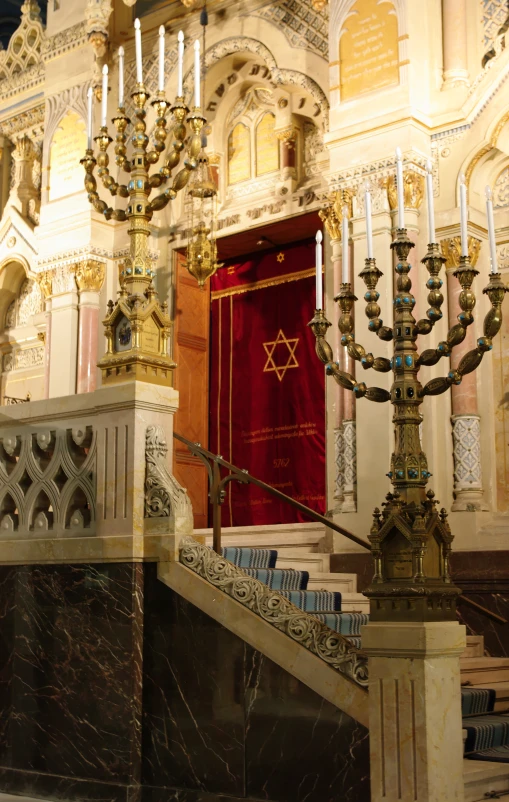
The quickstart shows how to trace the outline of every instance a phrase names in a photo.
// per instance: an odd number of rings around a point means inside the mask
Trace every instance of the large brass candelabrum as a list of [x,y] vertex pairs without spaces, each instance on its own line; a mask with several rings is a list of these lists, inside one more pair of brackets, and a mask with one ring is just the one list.
[[[151,104],[156,113],[152,148],[147,134],[146,111],[149,95],[143,84],[138,83],[132,97],[135,109],[133,124],[121,107],[112,121],[116,129],[115,151],[116,165],[130,176],[128,184],[120,184],[110,175],[108,148],[113,141],[104,125],[94,140],[98,148],[97,156],[90,147],[81,162],[85,170],[85,185],[90,203],[106,220],[129,221],[130,252],[123,266],[118,302],[109,302],[109,313],[104,322],[107,345],[106,353],[99,363],[105,382],[125,381],[130,378],[164,384],[172,384],[172,372],[175,366],[168,349],[171,322],[166,303],[160,304],[152,282],[155,272],[148,248],[149,224],[154,212],[161,210],[186,186],[193,170],[197,168],[202,145],[202,130],[205,120],[199,107],[188,109],[183,97],[177,97],[172,106],[160,90]],[[100,198],[94,173],[95,167],[104,187],[114,197],[127,198],[126,208],[114,208]],[[172,116],[172,145],[159,170],[151,174],[148,169],[159,161],[166,148],[168,111]],[[173,178],[170,186],[150,200],[151,193],[169,182],[175,169],[179,167],[184,155],[183,164]],[[127,155],[128,138],[132,145],[131,154]]]
[[476,348],[465,354],[457,368],[422,385],[419,379],[420,367],[434,365],[465,339],[468,327],[474,323],[473,311],[476,301],[472,283],[478,271],[472,267],[468,256],[463,256],[455,274],[461,285],[458,321],[449,331],[446,339],[436,347],[417,354],[417,336],[429,334],[442,315],[440,308],[443,302],[440,273],[444,260],[437,243],[430,244],[422,261],[430,275],[427,281],[429,307],[425,318],[417,321],[413,314],[415,299],[411,291],[409,253],[414,244],[409,240],[406,228],[398,229],[391,247],[397,255],[393,327],[383,325],[376,286],[382,274],[373,258],[367,259],[360,275],[366,286],[366,314],[369,320],[368,329],[383,340],[393,342],[393,358],[376,357],[355,341],[352,310],[357,300],[349,283],[343,283],[336,299],[340,308],[339,325],[342,343],[349,355],[366,369],[394,373],[390,391],[368,386],[340,368],[326,339],[327,330],[331,324],[319,308],[309,324],[316,336],[316,353],[326,367],[326,371],[342,387],[353,392],[357,399],[365,398],[374,402],[392,402],[394,411],[395,444],[388,475],[395,489],[387,495],[382,512],[375,508],[369,539],[371,544],[375,570],[371,585],[365,592],[370,598],[371,620],[410,621],[454,620],[456,613],[456,598],[460,591],[451,582],[448,567],[452,536],[445,509],[438,510],[433,490],[426,490],[430,475],[425,454],[421,446],[419,428],[422,418],[420,408],[425,396],[439,395],[478,367],[502,324],[501,306],[507,289],[498,273],[491,273],[489,282],[483,291],[489,298],[491,307],[484,320],[483,336],[478,339]]

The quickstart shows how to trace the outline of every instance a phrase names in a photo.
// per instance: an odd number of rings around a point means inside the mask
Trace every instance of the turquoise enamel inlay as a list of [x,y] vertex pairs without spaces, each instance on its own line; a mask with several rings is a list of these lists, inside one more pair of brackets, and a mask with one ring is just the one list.
[[397,356],[395,359],[395,364],[396,368],[398,368],[402,367],[402,358],[401,356]]
[[405,363],[408,367],[412,367],[413,363],[413,359],[411,355],[406,355],[405,358]]

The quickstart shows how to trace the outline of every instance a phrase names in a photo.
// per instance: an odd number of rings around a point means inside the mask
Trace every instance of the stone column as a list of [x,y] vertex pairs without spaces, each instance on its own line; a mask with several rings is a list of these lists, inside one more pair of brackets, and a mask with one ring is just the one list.
[[446,89],[469,84],[467,53],[467,30],[466,21],[467,17],[466,0],[442,0],[443,50],[444,80],[443,88]]
[[[454,468],[454,501],[451,511],[475,511],[488,509],[483,497],[481,454],[481,432],[480,417],[478,413],[476,375],[475,371],[464,376],[460,385],[451,386],[452,410],[452,425]],[[457,323],[457,316],[461,311],[458,299],[462,288],[453,273],[459,265],[460,251],[460,237],[456,236],[441,241],[442,251],[446,259],[446,270],[448,297],[449,328]],[[477,346],[474,325],[467,327],[467,333],[463,342],[453,348],[450,359],[451,369],[455,369],[464,355]],[[469,254],[472,266],[477,263],[481,241],[469,235]]]
[[51,331],[49,357],[49,382],[48,397],[52,398],[60,396],[75,395],[76,391],[77,357],[78,339],[78,296],[73,265],[62,265],[47,271],[47,280],[51,282]]
[[284,195],[295,190],[297,185],[296,149],[297,145],[298,129],[291,123],[283,128],[279,128],[275,131],[276,135],[280,142],[280,178],[276,186],[276,192],[280,195]]
[[100,293],[105,277],[105,264],[92,259],[88,259],[78,264],[75,274],[79,293],[79,321],[78,344],[77,373],[77,393],[93,392],[97,385],[98,338],[99,332],[99,311]]
[[440,621],[436,622],[373,622],[362,629],[362,647],[369,657],[369,674],[371,802],[461,802],[464,798],[460,671],[459,658],[466,645],[465,627],[455,622]]
[[45,332],[38,332],[38,337],[43,340],[45,349],[44,358],[44,398],[49,398],[50,372],[51,336],[51,304],[52,284],[50,271],[45,271],[38,275],[37,279],[39,283],[44,301],[45,323]]

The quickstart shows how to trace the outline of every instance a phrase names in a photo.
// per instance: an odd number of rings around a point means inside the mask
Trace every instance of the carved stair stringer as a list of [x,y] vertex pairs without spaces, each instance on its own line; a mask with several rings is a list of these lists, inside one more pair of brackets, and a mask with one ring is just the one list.
[[180,546],[180,562],[158,563],[158,578],[188,601],[263,654],[324,698],[362,724],[368,727],[367,659],[363,653],[353,647],[350,642],[307,613],[297,608],[283,597],[192,538],[182,538]]
[[159,425],[149,425],[146,430],[145,453],[146,465],[145,488],[145,531],[152,533],[157,532],[171,532],[177,534],[190,534],[193,530],[193,512],[191,502],[185,488],[180,485],[170,471],[167,462],[168,447],[163,427]]

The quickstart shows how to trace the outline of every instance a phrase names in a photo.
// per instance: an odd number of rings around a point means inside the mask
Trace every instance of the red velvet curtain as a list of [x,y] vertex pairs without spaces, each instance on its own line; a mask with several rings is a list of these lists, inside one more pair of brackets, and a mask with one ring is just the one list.
[[[225,265],[212,279],[211,326],[210,449],[237,466],[248,469],[251,474],[322,514],[325,510],[325,399],[324,370],[314,351],[315,337],[307,325],[314,313],[315,297],[314,262],[314,241],[310,240],[250,256],[243,261]],[[307,520],[297,510],[254,487],[231,483],[223,509],[223,525],[238,525],[286,523]]]

